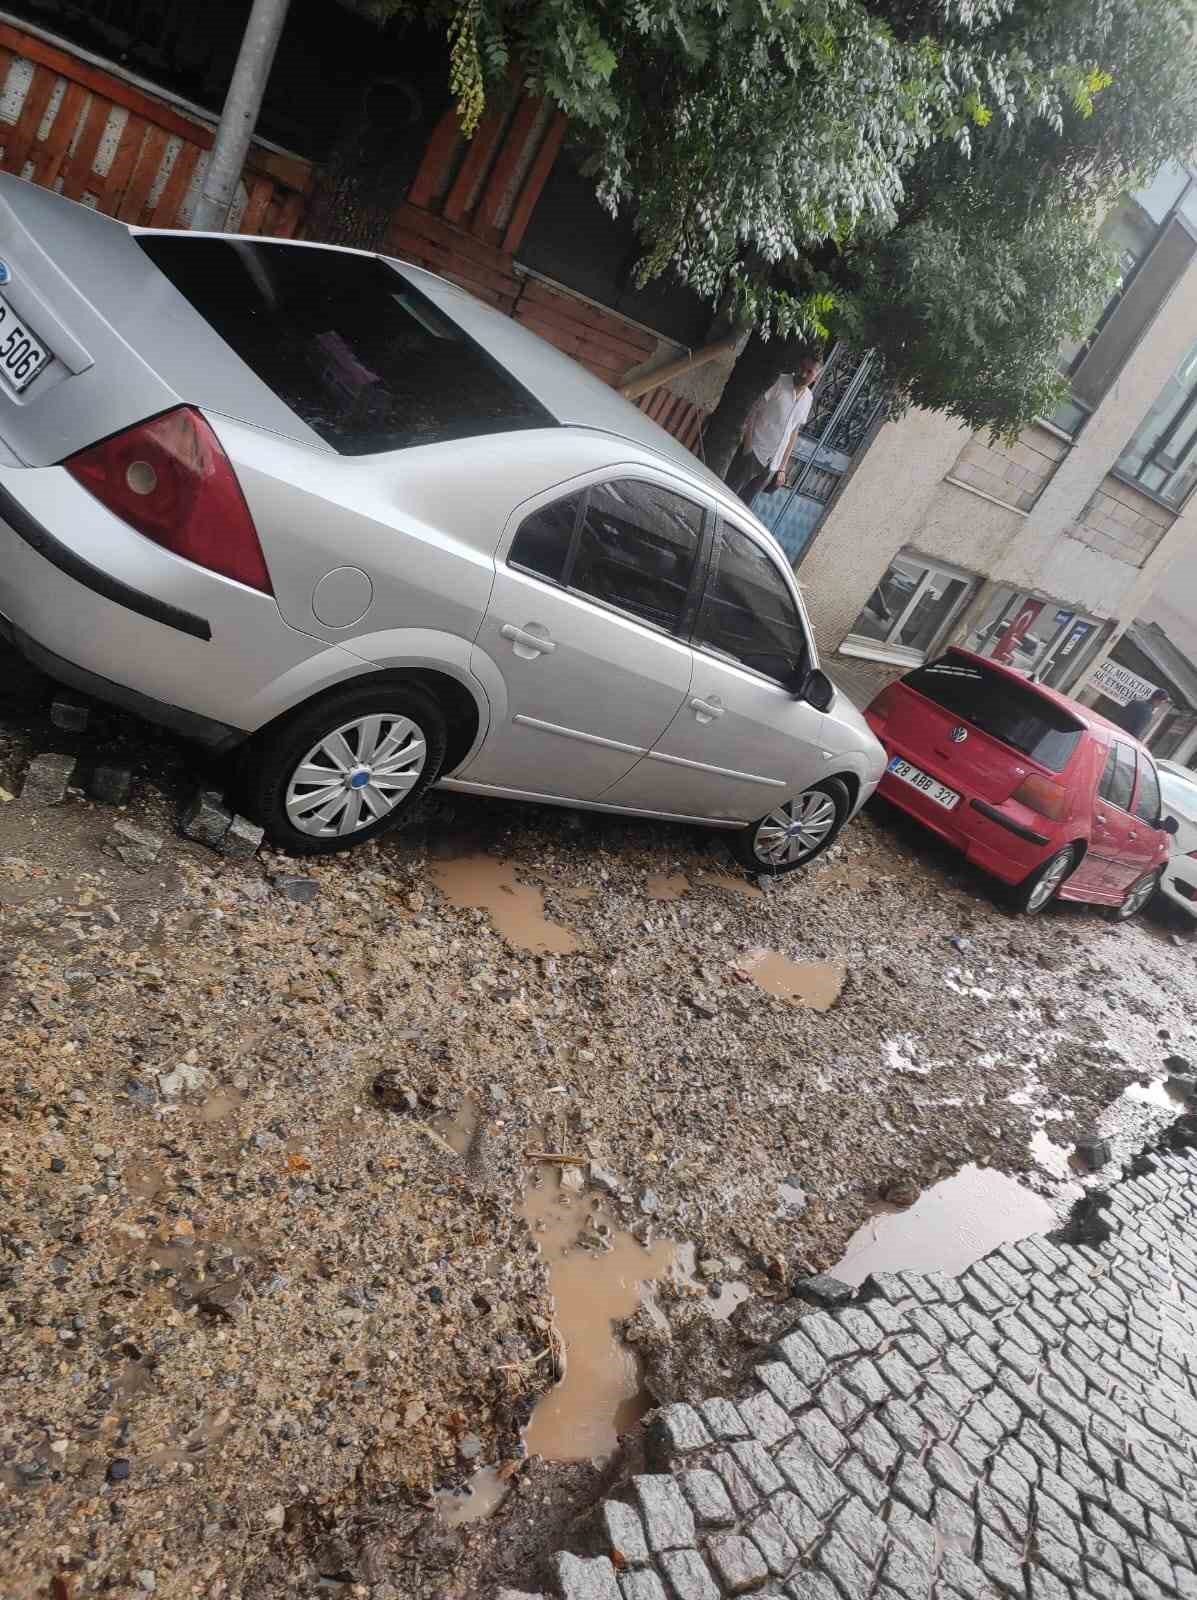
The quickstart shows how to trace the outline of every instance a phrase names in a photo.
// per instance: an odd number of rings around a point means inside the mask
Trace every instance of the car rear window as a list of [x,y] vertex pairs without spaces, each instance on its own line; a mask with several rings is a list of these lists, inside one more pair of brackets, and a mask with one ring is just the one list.
[[1061,707],[984,665],[949,654],[908,674],[902,681],[910,688],[944,708],[962,721],[988,734],[1053,771],[1063,771],[1079,742],[1085,726]]
[[180,292],[267,386],[325,441],[345,455],[368,454],[486,434],[556,425],[550,413],[478,344],[393,266],[377,258],[265,241],[150,235],[138,236],[137,243]]

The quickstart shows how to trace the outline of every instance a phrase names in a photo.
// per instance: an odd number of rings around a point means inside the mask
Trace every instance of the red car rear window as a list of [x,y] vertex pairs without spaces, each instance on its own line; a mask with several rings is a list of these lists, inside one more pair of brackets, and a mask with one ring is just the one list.
[[906,675],[902,683],[958,718],[1055,772],[1063,771],[1079,742],[1085,726],[1061,707],[984,665],[949,654]]

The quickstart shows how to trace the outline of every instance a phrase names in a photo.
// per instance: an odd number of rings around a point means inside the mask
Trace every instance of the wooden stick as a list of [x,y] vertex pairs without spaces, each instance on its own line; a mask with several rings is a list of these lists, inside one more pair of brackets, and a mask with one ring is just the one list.
[[525,1159],[529,1161],[576,1165],[585,1165],[589,1162],[587,1157],[550,1152],[525,1151]]

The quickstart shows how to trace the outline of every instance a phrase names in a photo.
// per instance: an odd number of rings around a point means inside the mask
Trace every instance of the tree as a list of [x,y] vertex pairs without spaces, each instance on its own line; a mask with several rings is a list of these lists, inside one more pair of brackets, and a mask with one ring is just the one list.
[[528,89],[556,101],[586,144],[599,198],[612,210],[632,207],[644,249],[641,277],[670,274],[764,339],[849,340],[879,349],[896,406],[916,402],[1007,434],[1054,402],[1056,350],[1065,337],[1082,333],[1109,285],[1110,263],[1094,242],[1096,224],[1111,198],[1197,145],[1197,75],[1192,66],[1197,0],[624,0],[358,0],[379,13],[441,18],[451,43],[451,85],[465,130],[475,127],[490,88],[517,59]]

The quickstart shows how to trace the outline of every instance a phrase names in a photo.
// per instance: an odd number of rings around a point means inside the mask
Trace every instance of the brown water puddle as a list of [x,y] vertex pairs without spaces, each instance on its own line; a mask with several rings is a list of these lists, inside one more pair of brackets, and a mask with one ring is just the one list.
[[245,1095],[235,1090],[219,1090],[210,1094],[199,1106],[196,1114],[200,1122],[206,1124],[214,1124],[234,1115],[244,1103]]
[[459,1155],[464,1156],[469,1150],[476,1135],[480,1118],[480,1106],[473,1097],[466,1095],[455,1113],[436,1116],[430,1124],[443,1140]]
[[668,1274],[675,1248],[667,1239],[646,1250],[629,1233],[609,1233],[610,1250],[594,1251],[576,1246],[580,1234],[590,1219],[584,1202],[573,1203],[562,1197],[554,1180],[527,1192],[521,1209],[548,1263],[557,1330],[566,1344],[566,1378],[537,1405],[525,1437],[528,1451],[559,1462],[607,1456],[616,1448],[619,1435],[633,1426],[652,1405],[642,1388],[635,1354],[615,1335],[614,1323],[631,1316],[642,1302],[643,1286]]
[[1057,1226],[1057,1217],[1048,1202],[998,1170],[970,1165],[927,1190],[909,1209],[872,1218],[853,1235],[840,1262],[831,1270],[834,1276],[851,1285],[859,1285],[870,1273],[904,1271],[928,1272],[936,1270],[955,1275],[1002,1244],[1048,1231]]
[[791,1000],[817,1011],[828,1011],[840,997],[847,973],[846,964],[837,962],[818,962],[794,963],[772,950],[758,948],[741,955],[736,962],[737,968],[765,991],[777,997]]
[[430,869],[431,879],[450,902],[458,907],[488,910],[498,932],[514,947],[542,953],[566,954],[577,950],[581,943],[571,929],[544,917],[544,895],[537,888],[518,882],[513,866],[490,855],[473,854],[435,864]]
[[689,891],[689,881],[683,873],[674,874],[652,874],[646,879],[645,891],[648,898],[659,901],[668,901],[680,898]]
[[479,1469],[470,1479],[467,1488],[462,1492],[448,1490],[437,1492],[435,1499],[441,1518],[449,1528],[489,1517],[505,1499],[511,1487],[510,1480],[501,1476],[499,1467],[489,1466]]
[[747,879],[722,870],[710,870],[697,873],[694,880],[699,885],[711,887],[753,899],[764,899],[764,893],[757,885],[750,883]]

